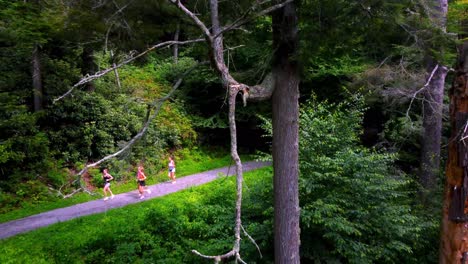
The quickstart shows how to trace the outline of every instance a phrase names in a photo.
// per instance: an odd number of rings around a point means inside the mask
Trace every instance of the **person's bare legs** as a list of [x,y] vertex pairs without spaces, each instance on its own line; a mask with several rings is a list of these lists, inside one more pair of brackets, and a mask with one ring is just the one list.
[[171,171],[170,173],[170,177],[172,181],[172,183],[176,183],[176,181],[175,172]]
[[111,194],[110,198],[113,199],[114,197],[114,195],[109,186],[108,188],[107,188],[110,194]]
[[112,192],[110,188],[110,185],[107,185],[107,183],[103,189],[105,198],[104,199],[104,200],[108,200],[110,198],[107,196],[107,192],[109,192],[111,196],[109,197],[112,199],[114,198],[114,194]]

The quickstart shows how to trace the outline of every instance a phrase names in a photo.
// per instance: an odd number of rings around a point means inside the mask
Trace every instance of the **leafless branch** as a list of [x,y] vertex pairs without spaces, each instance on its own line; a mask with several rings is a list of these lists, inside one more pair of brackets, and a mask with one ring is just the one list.
[[418,90],[412,95],[410,103],[406,112],[406,115],[408,119],[410,119],[409,114],[410,109],[411,111],[412,104],[418,93],[419,93],[425,89],[430,83],[435,73],[438,69],[439,68],[439,64],[437,64],[432,71],[425,84]]
[[114,24],[115,23],[111,23],[108,28],[106,32],[105,39],[104,51],[107,53],[108,47],[108,41],[110,32]]
[[80,188],[76,189],[71,193],[66,195],[62,193],[62,188],[66,185],[62,185],[58,190],[50,186],[49,185],[48,189],[57,193],[57,196],[59,196],[65,199],[70,197],[77,193],[78,193],[84,190],[82,189],[84,188]]
[[[467,121],[464,126],[463,132],[460,134],[462,135],[460,139],[460,142],[461,140],[466,147],[466,144],[464,140],[468,138],[467,132],[466,134],[468,127],[468,121]],[[467,136],[463,136],[463,135],[467,135]]]
[[106,20],[108,21],[112,20],[113,17],[120,13],[122,13],[123,10],[127,8],[130,4],[131,4],[136,0],[132,0],[128,2],[128,3],[121,7],[119,7],[119,6],[114,0],[112,1],[115,6],[117,9],[117,11],[113,14]]
[[419,38],[414,32],[410,30],[409,26],[403,23],[398,23],[399,26],[408,33],[408,35],[414,38],[415,44],[419,44],[420,43]]
[[383,60],[382,61],[377,67],[378,68],[382,67],[390,57],[391,56],[388,56]]
[[173,4],[175,5],[190,18],[191,18],[194,22],[201,30],[207,39],[209,39],[211,43],[212,37],[212,36],[209,30],[201,20],[192,12],[188,9],[178,0],[167,0],[169,1]]
[[249,239],[256,247],[260,255],[260,258],[263,258],[260,248],[256,242],[246,231],[242,225],[241,226],[241,227],[244,233]]
[[95,2],[97,2],[93,7],[92,5],[92,9],[96,9],[100,7],[105,5],[107,2],[107,0],[100,0]]
[[80,192],[85,192],[91,195],[95,195],[96,194],[90,191],[80,183],[80,188],[78,188],[74,190],[70,193],[68,194],[64,194],[62,190],[63,190],[63,188],[72,184],[76,182],[77,181],[72,181],[74,182],[69,182],[65,184],[62,185],[58,190],[49,185],[49,190],[56,192],[58,197],[59,196],[63,198],[63,199],[67,199]]
[[203,258],[208,259],[212,259],[216,262],[214,263],[218,263],[223,259],[229,258],[235,255],[235,252],[232,250],[227,253],[223,255],[215,256],[210,256],[202,254],[196,250],[192,250],[192,254],[193,253]]
[[92,75],[87,75],[78,82],[71,87],[66,93],[59,97],[53,100],[53,104],[71,94],[73,90],[77,87],[106,75],[106,74],[131,62],[153,50],[159,48],[176,44],[179,45],[183,45],[206,41],[203,39],[193,39],[195,40],[179,41],[168,41],[157,44],[151,47],[135,56],[131,56],[122,62],[112,67],[98,72]]
[[247,15],[254,9],[251,8],[246,12],[241,17],[231,24],[225,27],[221,30],[221,32],[214,36],[215,38],[227,31],[231,30],[247,23],[258,17],[265,15],[283,7],[288,4],[294,1],[295,0],[287,0],[283,2],[272,6],[250,16]]

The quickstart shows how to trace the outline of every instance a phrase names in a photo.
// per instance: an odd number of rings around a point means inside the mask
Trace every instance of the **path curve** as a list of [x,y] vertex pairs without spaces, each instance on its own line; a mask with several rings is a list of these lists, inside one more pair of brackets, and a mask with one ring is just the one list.
[[[105,201],[101,199],[74,205],[69,207],[61,208],[0,224],[0,239],[4,239],[18,234],[23,233],[43,227],[75,218],[98,213],[104,212],[110,209],[123,207],[129,204],[133,204],[179,191],[187,188],[193,186],[201,185],[212,181],[216,179],[221,175],[233,175],[235,171],[235,166],[231,166],[212,170],[179,178],[176,183],[166,182],[148,186],[152,194],[146,194],[145,199],[139,200],[137,190],[125,193],[116,194],[114,199]],[[257,162],[253,161],[243,163],[243,172],[248,171],[264,167],[272,164],[268,162]]]

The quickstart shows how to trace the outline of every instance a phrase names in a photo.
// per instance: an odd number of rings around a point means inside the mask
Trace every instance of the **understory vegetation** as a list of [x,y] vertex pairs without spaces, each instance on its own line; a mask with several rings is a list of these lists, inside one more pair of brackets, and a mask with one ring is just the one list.
[[[300,195],[301,217],[301,240],[302,260],[307,263],[316,261],[328,263],[417,263],[422,260],[426,263],[436,263],[438,246],[438,220],[427,214],[428,207],[422,208],[413,201],[417,194],[414,190],[415,180],[396,166],[396,155],[363,147],[359,140],[365,108],[363,97],[357,96],[338,104],[318,101],[315,97],[303,105],[300,115]],[[264,122],[262,126],[271,137],[271,122],[263,118]],[[263,155],[262,159],[268,159],[268,155]],[[431,254],[423,253],[430,249]]]

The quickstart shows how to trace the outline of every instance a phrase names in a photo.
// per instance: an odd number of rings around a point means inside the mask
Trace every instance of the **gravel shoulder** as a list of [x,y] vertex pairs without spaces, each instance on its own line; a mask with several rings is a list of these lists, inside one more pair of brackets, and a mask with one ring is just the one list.
[[[148,189],[151,190],[151,194],[146,194],[144,199],[139,199],[137,190],[125,193],[115,195],[114,199],[105,201],[102,199],[92,201],[50,211],[0,224],[0,239],[4,239],[15,235],[23,233],[60,222],[88,215],[104,212],[110,209],[117,208],[173,193],[190,187],[204,184],[212,181],[216,179],[221,175],[233,175],[235,171],[235,166],[231,166],[203,172],[179,178],[175,184],[168,182],[148,186]],[[252,161],[243,163],[243,170],[244,172],[264,167],[272,164],[268,162],[256,162]]]

